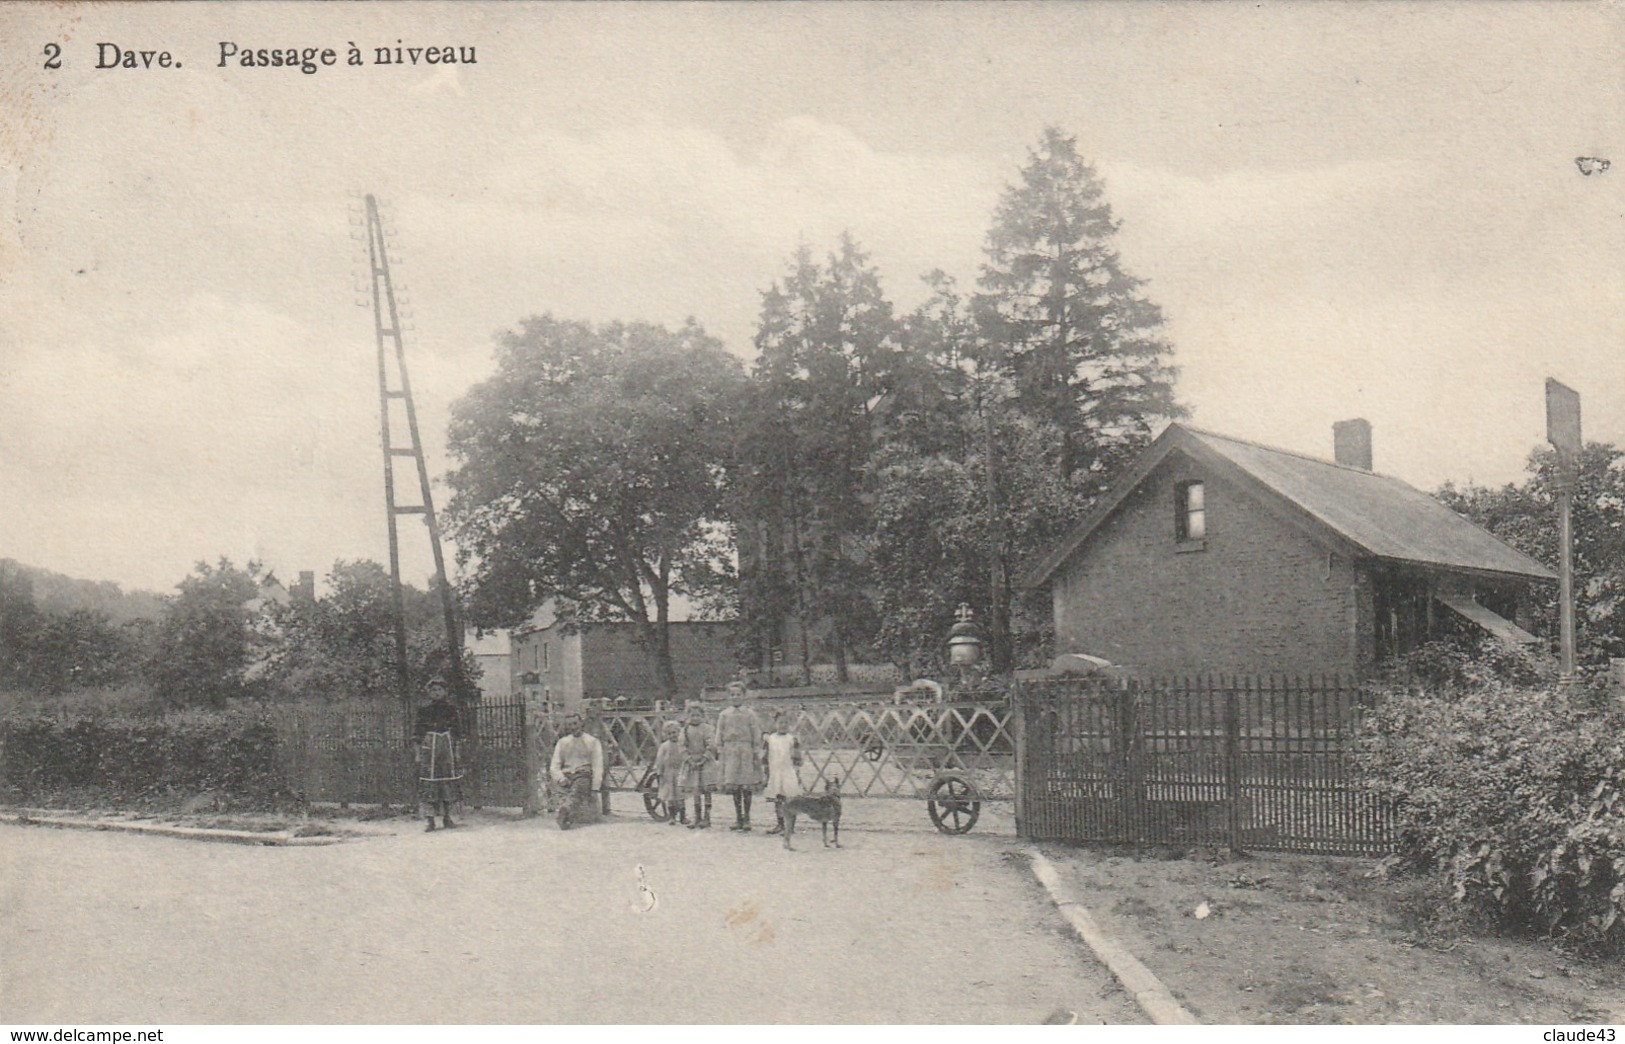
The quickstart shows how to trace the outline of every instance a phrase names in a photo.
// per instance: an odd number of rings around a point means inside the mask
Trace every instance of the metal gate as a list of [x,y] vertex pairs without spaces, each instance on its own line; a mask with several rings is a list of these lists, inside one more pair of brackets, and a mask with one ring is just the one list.
[[[1012,725],[1012,706],[1000,692],[983,699],[920,703],[885,700],[815,699],[780,701],[765,696],[750,703],[765,727],[775,712],[784,712],[790,729],[800,740],[804,758],[799,781],[806,792],[820,792],[828,782],[837,782],[844,797],[921,801],[932,822],[946,833],[963,833],[973,827],[982,802],[1014,802],[1016,786],[1016,743]],[[605,743],[607,786],[620,790],[646,790],[666,720],[680,720],[682,711],[606,711],[589,713],[587,727]],[[719,706],[706,706],[707,720],[714,726]]]
[[1019,806],[1023,833],[1033,839],[1142,844],[1190,844],[1336,854],[1382,853],[1391,850],[1394,834],[1390,808],[1359,785],[1352,761],[1365,700],[1363,691],[1341,680],[1302,681],[1234,679],[1150,683],[1093,679],[1022,684],[1019,693],[1024,737]]

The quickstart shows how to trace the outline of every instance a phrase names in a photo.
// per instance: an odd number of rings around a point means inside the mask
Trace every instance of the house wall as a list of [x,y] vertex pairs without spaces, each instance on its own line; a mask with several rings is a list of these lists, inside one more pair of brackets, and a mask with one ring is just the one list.
[[513,684],[513,676],[509,654],[475,653],[474,659],[481,672],[478,686],[482,700],[495,702],[507,699],[517,689]]
[[[612,698],[620,694],[649,698],[659,692],[654,657],[638,640],[638,628],[631,624],[596,624],[565,634],[557,625],[515,633],[513,640],[512,686],[536,709],[567,713],[579,709],[585,699]],[[704,687],[720,687],[736,676],[734,626],[726,623],[676,622],[670,626],[673,666],[680,694],[695,695]],[[535,682],[523,681],[534,674]]]
[[[589,627],[582,636],[582,691],[587,698],[612,698],[621,694],[637,697],[652,697],[660,691],[653,652],[643,647],[636,628],[627,624]],[[679,695],[696,696],[703,687],[721,687],[738,674],[734,657],[735,627],[729,623],[683,622],[670,625],[671,658]]]
[[[1368,666],[1371,645],[1370,598],[1352,557],[1311,536],[1305,524],[1290,519],[1288,509],[1268,506],[1256,493],[1180,453],[1172,453],[1055,575],[1052,586],[1057,651],[1092,654],[1156,675],[1357,673]],[[1175,537],[1175,489],[1183,481],[1203,481],[1206,506],[1206,537],[1200,548],[1179,546]]]
[[[534,709],[540,711],[566,711],[579,706],[582,700],[581,635],[563,633],[557,626],[515,632],[512,641],[512,688]],[[533,676],[535,681],[524,680]]]

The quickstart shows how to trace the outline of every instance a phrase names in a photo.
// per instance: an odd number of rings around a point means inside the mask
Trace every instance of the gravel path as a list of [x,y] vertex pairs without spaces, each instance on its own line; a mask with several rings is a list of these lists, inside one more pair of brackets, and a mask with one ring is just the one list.
[[[896,813],[877,809],[872,826],[855,814],[841,851],[822,849],[816,832],[798,835],[798,852],[785,852],[774,837],[666,827],[632,814],[563,834],[548,820],[481,819],[461,831],[393,835],[322,848],[246,848],[173,839],[0,826],[0,1011],[18,1023],[755,1023],[1032,1023],[1058,1008],[1075,1010],[1081,1022],[1142,1022],[1139,1011],[1067,931],[1005,836],[974,834],[956,839],[891,823]],[[639,867],[657,902],[651,910],[639,886]]]

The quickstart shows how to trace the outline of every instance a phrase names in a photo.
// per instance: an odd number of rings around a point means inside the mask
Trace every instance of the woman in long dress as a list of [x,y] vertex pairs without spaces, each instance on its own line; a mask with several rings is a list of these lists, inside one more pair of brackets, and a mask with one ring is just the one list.
[[448,686],[435,679],[427,687],[429,702],[419,707],[415,715],[413,732],[416,771],[419,782],[420,800],[426,808],[427,830],[436,830],[435,817],[439,812],[443,829],[457,826],[450,818],[450,807],[462,800],[461,783],[464,773],[460,750],[463,737],[461,716],[448,699]]
[[764,737],[762,758],[767,778],[766,795],[775,805],[776,826],[767,832],[771,834],[783,834],[784,826],[782,803],[785,799],[798,796],[803,792],[798,773],[803,760],[799,738],[788,730],[787,717],[783,711],[774,712],[770,732]]

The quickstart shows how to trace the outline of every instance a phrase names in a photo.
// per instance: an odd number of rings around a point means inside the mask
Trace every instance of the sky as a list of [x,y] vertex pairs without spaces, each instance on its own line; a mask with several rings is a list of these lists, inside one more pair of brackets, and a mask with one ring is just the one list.
[[[259,560],[285,578],[360,557],[387,561],[372,313],[354,304],[366,273],[351,222],[358,192],[380,196],[412,319],[405,346],[431,473],[444,475],[450,406],[493,369],[493,337],[530,315],[700,323],[747,360],[761,296],[802,243],[821,255],[848,229],[870,253],[899,312],[924,299],[923,273],[939,267],[973,288],[993,208],[1048,124],[1072,134],[1107,186],[1123,263],[1162,308],[1191,424],[1293,450],[1330,457],[1332,422],[1361,415],[1373,423],[1375,469],[1418,485],[1515,482],[1544,434],[1543,380],[1554,376],[1581,392],[1586,438],[1625,445],[1625,64],[1625,6],[1583,2],[1518,4],[833,3],[829,4],[8,4],[0,7],[0,557],[129,588],[170,591],[200,559]],[[316,71],[219,65],[222,42],[250,49],[332,47],[339,63]],[[376,47],[474,47],[473,65],[375,65]],[[172,68],[95,68],[104,46],[169,53]],[[427,540],[410,517],[402,528],[407,579],[428,576]],[[1582,177],[1578,156],[1612,158],[1615,170]]]

